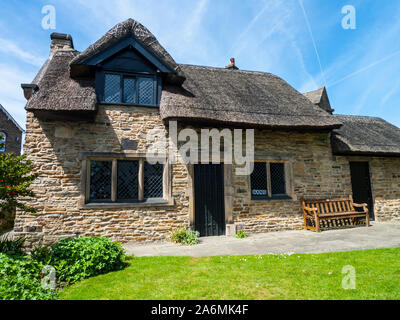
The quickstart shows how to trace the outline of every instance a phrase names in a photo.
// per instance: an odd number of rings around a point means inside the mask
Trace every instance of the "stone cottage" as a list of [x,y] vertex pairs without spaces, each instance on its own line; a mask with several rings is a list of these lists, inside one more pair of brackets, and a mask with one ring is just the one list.
[[[181,226],[190,226],[205,236],[224,235],[239,225],[247,232],[263,232],[303,228],[300,198],[322,199],[354,195],[355,202],[368,203],[372,218],[381,221],[400,221],[400,129],[379,118],[334,115],[325,88],[302,95],[279,77],[268,73],[238,70],[233,59],[227,68],[220,68],[178,64],[147,29],[136,21],[130,19],[119,24],[83,52],[75,51],[71,35],[54,33],[51,37],[50,57],[31,84],[22,86],[28,101],[25,152],[36,165],[40,175],[33,187],[36,197],[29,203],[39,209],[37,216],[18,212],[15,225],[15,235],[27,237],[32,243],[39,240],[49,243],[63,237],[88,236],[106,236],[119,241],[151,242],[165,240],[171,231]],[[182,155],[176,135],[189,128],[197,132],[213,128],[230,133],[243,129],[254,129],[254,169],[250,175],[237,175],[238,162],[211,163],[211,158],[199,164],[182,162]],[[167,134],[164,163],[154,163],[146,156],[152,144],[147,135],[156,129]],[[219,148],[222,154],[230,147],[224,141]],[[171,131],[171,123],[176,123],[178,133]],[[243,143],[247,137],[243,132]]]
[[12,153],[16,155],[21,155],[21,150],[22,136],[24,131],[21,127],[8,112],[0,103],[0,133],[2,137],[0,141],[2,143],[2,147],[0,149],[0,153]]

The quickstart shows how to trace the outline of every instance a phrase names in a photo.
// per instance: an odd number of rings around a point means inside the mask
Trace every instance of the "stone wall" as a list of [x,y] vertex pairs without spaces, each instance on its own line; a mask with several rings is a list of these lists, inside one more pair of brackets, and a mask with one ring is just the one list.
[[370,161],[372,186],[372,190],[374,201],[375,216],[377,221],[386,222],[400,222],[400,158],[371,158]]
[[[136,152],[145,153],[149,145],[146,136],[150,129],[157,128],[165,130],[157,109],[107,106],[101,106],[94,123],[46,122],[38,120],[32,113],[28,113],[25,152],[36,165],[40,175],[33,187],[37,197],[28,203],[39,209],[39,214],[35,215],[18,212],[15,225],[15,234],[27,237],[30,244],[40,241],[51,243],[63,237],[88,236],[106,236],[118,241],[154,242],[166,240],[172,230],[184,225],[189,225],[193,220],[191,209],[193,205],[191,182],[188,168],[182,164],[172,165],[172,194],[175,205],[152,207],[120,208],[83,208],[79,206],[82,189],[82,161],[80,160],[82,152],[121,153],[121,139],[137,140],[138,144]],[[303,196],[307,198],[326,198],[347,196],[352,193],[349,163],[351,157],[333,157],[328,133],[287,133],[255,130],[255,148],[256,160],[283,161],[287,163],[290,194],[292,198],[288,200],[256,201],[251,200],[250,191],[250,178],[232,174],[233,199],[231,204],[233,223],[243,224],[245,231],[250,233],[297,229],[303,228],[303,219],[300,207],[300,200]],[[378,221],[399,221],[400,197],[400,159],[363,157],[370,161],[376,213]]]
[[339,159],[333,156],[329,141],[329,134],[282,133],[266,131],[256,131],[255,138],[255,160],[280,161],[288,162],[289,185],[288,189],[292,200],[265,200],[257,201],[251,200],[250,187],[250,178],[234,176],[235,194],[233,208],[233,214],[235,222],[244,225],[244,230],[249,233],[299,229],[303,228],[303,216],[301,210],[300,201],[301,197],[319,199],[347,196],[351,194],[351,182],[349,174],[349,164],[343,159]]
[[29,242],[33,243],[40,240],[44,243],[51,243],[62,237],[89,236],[105,236],[117,241],[156,241],[165,240],[173,229],[189,224],[187,185],[187,171],[184,165],[173,165],[172,184],[172,195],[175,202],[175,206],[155,207],[141,207],[129,209],[92,209],[80,208],[82,161],[79,160],[82,152],[121,153],[121,139],[130,139],[138,141],[137,150],[132,152],[142,153],[146,151],[149,143],[146,139],[147,132],[154,128],[164,129],[157,109],[101,106],[94,123],[47,122],[39,120],[28,112],[26,138],[24,149],[29,158],[35,163],[40,176],[32,187],[37,198],[29,200],[29,204],[39,209],[39,214],[34,215],[17,212],[15,224],[15,235],[27,237]]

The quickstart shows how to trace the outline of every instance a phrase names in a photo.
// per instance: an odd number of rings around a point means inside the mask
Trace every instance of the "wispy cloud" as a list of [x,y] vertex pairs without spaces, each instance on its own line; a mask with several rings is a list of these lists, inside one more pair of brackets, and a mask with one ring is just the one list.
[[26,103],[26,101],[23,95],[23,92],[20,86],[21,83],[29,83],[34,77],[34,73],[27,72],[18,67],[14,65],[10,65],[0,64],[0,74],[2,75],[0,78],[0,102],[23,128],[25,124],[25,119],[26,113],[24,108]]
[[0,38],[0,52],[2,52],[9,55],[12,55],[18,58],[24,62],[38,67],[42,66],[46,58],[38,57],[34,55],[21,48],[16,44],[10,40]]
[[189,20],[184,28],[184,36],[192,38],[198,27],[201,23],[207,10],[207,8],[209,4],[209,0],[201,0],[197,5],[193,13],[190,17],[190,20]]

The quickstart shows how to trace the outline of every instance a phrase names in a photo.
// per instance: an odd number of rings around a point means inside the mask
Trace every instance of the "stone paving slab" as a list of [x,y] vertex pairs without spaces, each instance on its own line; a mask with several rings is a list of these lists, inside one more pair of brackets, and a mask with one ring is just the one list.
[[371,228],[360,227],[338,230],[331,230],[318,233],[303,230],[299,231],[293,231],[277,232],[262,234],[255,234],[246,239],[238,239],[231,237],[216,237],[200,238],[201,244],[194,246],[182,246],[170,243],[162,243],[145,245],[131,244],[125,244],[124,246],[128,254],[141,257],[148,256],[188,256],[195,257],[229,255],[246,255],[292,253],[311,253],[334,252],[383,248],[400,247],[400,224],[382,223],[373,222]]

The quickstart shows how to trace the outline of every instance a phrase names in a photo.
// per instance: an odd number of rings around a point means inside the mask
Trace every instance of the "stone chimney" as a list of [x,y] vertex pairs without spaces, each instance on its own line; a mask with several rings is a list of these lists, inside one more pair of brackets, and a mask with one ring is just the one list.
[[53,57],[54,53],[60,50],[66,51],[70,50],[74,50],[73,40],[71,35],[67,34],[56,33],[52,33],[51,36],[50,55],[50,59]]
[[236,70],[240,70],[239,69],[235,64],[235,58],[231,58],[230,60],[230,64],[226,66],[226,69]]
[[27,99],[25,100],[29,100],[36,91],[38,91],[39,88],[38,87],[36,84],[21,84],[21,86],[24,92],[24,97]]

